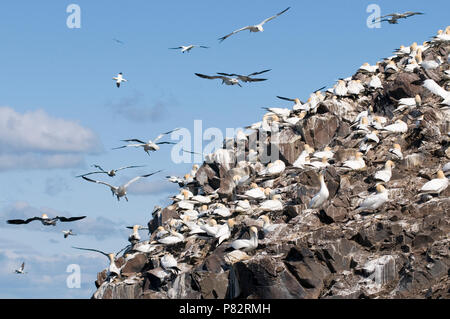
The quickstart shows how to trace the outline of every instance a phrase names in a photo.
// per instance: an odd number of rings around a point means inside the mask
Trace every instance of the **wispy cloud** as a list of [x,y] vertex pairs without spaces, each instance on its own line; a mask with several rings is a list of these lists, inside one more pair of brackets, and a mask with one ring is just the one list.
[[163,120],[169,113],[169,107],[177,103],[174,98],[165,99],[161,98],[151,103],[150,105],[144,101],[144,96],[142,93],[135,91],[132,96],[126,97],[114,102],[112,101],[107,102],[106,105],[114,110],[117,115],[121,116],[131,122],[140,123],[155,122]]
[[98,137],[92,130],[86,128],[75,122],[50,116],[43,110],[30,111],[23,113],[16,112],[12,107],[0,107],[0,170],[27,169],[46,169],[79,167],[83,165],[84,161],[84,155],[89,154],[97,154],[102,151],[102,147]]

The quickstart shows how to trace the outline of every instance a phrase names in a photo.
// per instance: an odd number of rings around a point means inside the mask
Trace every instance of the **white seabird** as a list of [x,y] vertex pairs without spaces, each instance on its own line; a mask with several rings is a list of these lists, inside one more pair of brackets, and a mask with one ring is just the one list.
[[402,160],[403,160],[403,156],[402,152],[401,147],[399,144],[395,144],[394,143],[393,148],[389,149],[389,153],[393,154],[395,159]]
[[133,168],[140,168],[145,166],[130,166],[122,167],[117,169],[113,169],[108,171],[105,171],[101,166],[97,165],[93,165],[93,167],[97,168],[99,171],[92,172],[76,176],[77,178],[79,177],[86,176],[94,174],[106,174],[111,177],[112,177],[116,176],[117,172],[123,170]]
[[80,250],[91,251],[96,252],[102,254],[107,257],[110,263],[108,270],[108,277],[112,275],[115,275],[120,276],[121,272],[121,270],[116,266],[115,261],[116,254],[112,253],[106,253],[102,251],[99,250],[86,248],[72,247],[72,248]]
[[76,236],[76,234],[74,234],[72,230],[68,230],[68,231],[66,230],[61,231],[63,232],[64,238],[66,238],[70,236]]
[[389,182],[392,176],[392,168],[396,166],[394,164],[392,161],[388,160],[385,164],[384,169],[379,171],[375,173],[374,178],[375,180],[379,180],[385,182],[385,183]]
[[127,82],[129,81],[123,78],[123,74],[121,73],[120,73],[116,76],[118,77],[113,77],[113,80],[116,80],[116,84],[117,88],[120,88],[122,82]]
[[358,69],[361,71],[363,71],[369,73],[375,73],[378,69],[378,65],[373,65],[373,66],[366,62]]
[[24,272],[25,262],[23,262],[20,268],[15,270],[14,272],[17,274],[26,274],[25,270]]
[[27,224],[33,221],[39,221],[45,226],[56,226],[57,221],[64,222],[71,222],[80,220],[86,218],[86,216],[74,217],[68,217],[70,218],[65,217],[57,216],[53,218],[49,218],[47,214],[42,214],[42,216],[40,217],[33,217],[25,220],[17,219],[11,220],[7,220],[7,223],[16,225]]
[[434,94],[439,96],[444,100],[440,103],[443,105],[450,106],[450,91],[445,90],[445,89],[438,85],[435,81],[431,79],[428,79],[424,81],[423,86]]
[[263,25],[271,20],[276,18],[291,8],[289,6],[288,8],[277,14],[271,17],[266,19],[260,23],[256,25],[248,26],[244,27],[233,32],[223,37],[219,38],[220,42],[224,41],[224,40],[233,35],[241,31],[248,30],[251,32],[263,32],[264,30]]
[[266,215],[264,215],[258,218],[259,219],[263,221],[263,230],[265,234],[267,234],[274,231],[281,226],[283,226],[283,224],[272,224],[269,217]]
[[408,129],[408,125],[404,122],[402,120],[398,119],[399,120],[396,120],[394,124],[389,125],[382,128],[381,130],[384,131],[391,133],[406,133]]
[[275,195],[271,198],[273,199],[267,200],[262,202],[259,207],[258,210],[264,212],[279,211],[283,210],[283,203],[279,200],[281,199],[281,195]]
[[241,87],[243,86],[239,83],[239,79],[237,78],[232,78],[225,76],[219,75],[215,76],[211,76],[198,73],[195,73],[196,76],[206,79],[220,79],[222,80],[222,84],[231,85],[231,86],[236,85],[237,85]]
[[169,142],[156,142],[159,140],[164,136],[176,131],[180,129],[177,128],[168,132],[163,133],[158,136],[154,141],[150,140],[147,142],[137,139],[133,139],[123,140],[123,142],[135,142],[139,144],[131,144],[115,148],[113,148],[113,150],[126,148],[129,147],[142,147],[147,154],[150,155],[148,151],[156,151],[160,149],[159,145],[164,144],[169,144],[174,145],[177,143]]
[[169,245],[176,244],[185,240],[184,236],[181,234],[172,230],[168,231],[171,235],[158,239],[157,238],[157,242],[165,245]]
[[383,88],[382,83],[380,79],[377,75],[373,75],[369,83],[369,88],[375,89],[382,88]]
[[127,188],[133,183],[139,180],[139,179],[149,177],[153,175],[162,171],[163,170],[159,170],[159,171],[144,175],[135,177],[123,185],[119,186],[114,186],[102,181],[98,181],[82,176],[82,178],[90,182],[91,182],[104,185],[110,187],[113,196],[116,196],[119,202],[121,197],[125,197],[126,201],[128,201],[127,194]]
[[323,159],[324,157],[327,159],[331,159],[334,157],[334,153],[330,147],[326,146],[323,151],[319,151],[314,153],[313,156],[314,158]]
[[377,209],[386,202],[388,201],[389,192],[388,194],[388,192],[383,185],[379,184],[376,187],[376,189],[377,193],[373,195],[369,196],[361,202],[357,209],[358,211],[361,210],[375,210]]
[[445,176],[443,171],[439,170],[437,174],[437,178],[431,180],[423,185],[420,190],[421,193],[436,194],[438,194],[445,190],[448,186],[449,182],[447,178]]
[[362,158],[363,154],[359,152],[357,152],[355,156],[355,159],[345,161],[342,166],[346,168],[349,168],[353,170],[360,170],[366,167],[364,159]]
[[209,47],[201,45],[189,45],[185,46],[182,46],[171,48],[168,49],[181,49],[182,54],[183,53],[187,52],[189,53],[191,49],[192,49],[196,47],[208,49]]
[[280,174],[285,170],[286,166],[284,162],[280,160],[276,160],[275,162],[271,163],[268,164],[266,169],[264,169],[258,173],[258,175],[269,176],[276,175]]
[[329,192],[325,182],[324,179],[323,172],[319,174],[320,185],[320,189],[318,193],[312,198],[308,205],[308,209],[315,209],[319,208],[325,203],[329,196]]
[[250,239],[239,239],[232,242],[230,246],[234,249],[237,250],[250,251],[256,249],[258,246],[258,231],[256,227],[252,226],[251,228],[250,226]]
[[160,263],[161,267],[167,271],[173,271],[176,273],[180,271],[179,267],[178,269],[178,264],[176,259],[174,258],[172,254],[168,253],[167,253],[160,259]]

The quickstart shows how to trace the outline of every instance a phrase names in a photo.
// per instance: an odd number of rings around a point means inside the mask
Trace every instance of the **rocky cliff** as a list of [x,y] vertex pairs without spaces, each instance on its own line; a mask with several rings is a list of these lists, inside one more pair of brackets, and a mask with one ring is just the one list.
[[[450,109],[445,99],[450,83],[449,64],[450,42],[435,38],[421,46],[399,49],[395,55],[372,66],[365,63],[351,78],[343,79],[326,92],[314,92],[306,103],[298,103],[287,113],[282,109],[271,109],[248,135],[224,142],[224,151],[215,153],[196,171],[195,178],[186,185],[171,205],[157,212],[149,224],[152,234],[150,240],[134,244],[115,263],[120,268],[121,276],[109,276],[107,269],[97,275],[95,298],[450,298],[449,242],[450,186],[437,193],[419,191],[425,183],[435,178],[439,169],[449,174],[450,144]],[[207,225],[213,218],[219,225],[232,218],[235,222],[230,235],[218,246],[218,239],[204,234],[192,234],[192,223],[198,226]],[[256,152],[249,141],[258,140],[258,152],[275,142],[281,162],[266,165],[256,158],[248,159]],[[375,193],[379,183],[388,191],[388,201],[375,209],[358,208],[363,200]],[[249,239],[252,225],[258,229],[258,247],[248,252],[236,251],[229,247],[235,239]],[[330,195],[320,208],[308,209],[309,203],[321,188],[319,178],[321,172]],[[176,231],[184,240],[172,245],[159,244],[156,238],[161,226],[167,231]],[[385,168],[387,160],[392,162],[392,176],[386,181],[376,180],[375,173]],[[161,265],[161,256],[171,253],[178,263],[177,268],[170,269]],[[360,151],[366,167],[351,170],[347,161],[354,161]],[[256,199],[244,195],[249,189],[261,189],[266,198]],[[326,146],[332,157],[314,159],[314,152],[322,151]],[[429,83],[437,84],[443,90],[434,90]],[[247,161],[237,160],[240,151]],[[268,228],[269,222],[279,227]],[[200,200],[194,195],[203,195]]]

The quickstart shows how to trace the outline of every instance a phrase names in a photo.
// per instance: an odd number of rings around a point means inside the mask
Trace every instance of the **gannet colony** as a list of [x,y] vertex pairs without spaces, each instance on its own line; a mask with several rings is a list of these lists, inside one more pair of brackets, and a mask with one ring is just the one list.
[[[172,197],[173,203],[165,208],[155,207],[147,227],[135,225],[122,255],[100,252],[109,257],[110,267],[99,273],[93,298],[433,298],[449,298],[450,190],[449,186],[450,162],[450,26],[421,45],[414,43],[395,50],[394,55],[372,65],[364,63],[353,76],[339,80],[332,89],[314,91],[305,103],[297,98],[279,98],[296,103],[285,108],[266,108],[262,120],[237,133],[235,138],[224,140],[223,148],[206,155],[204,165],[196,165],[183,178],[167,175],[168,181],[180,185],[180,192]],[[241,75],[223,73],[214,77],[198,75],[205,78],[219,78],[231,86],[245,80]],[[259,156],[275,143],[279,160],[264,163]],[[138,233],[143,229],[148,230],[149,236]],[[228,76],[237,76],[231,83]],[[267,144],[260,142],[263,135]]]

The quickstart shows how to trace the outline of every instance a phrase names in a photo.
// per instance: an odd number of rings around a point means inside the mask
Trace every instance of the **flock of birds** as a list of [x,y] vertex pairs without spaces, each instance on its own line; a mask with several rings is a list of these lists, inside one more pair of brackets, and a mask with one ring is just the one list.
[[[101,253],[109,259],[108,278],[112,280],[121,276],[121,269],[116,264],[116,259],[122,251],[126,261],[141,253],[146,253],[159,258],[162,278],[175,274],[182,270],[178,261],[198,256],[199,251],[185,250],[176,259],[166,248],[176,244],[202,240],[213,241],[215,247],[228,242],[229,252],[225,258],[234,261],[248,258],[246,252],[258,249],[258,226],[249,226],[249,238],[240,238],[229,242],[237,222],[236,216],[242,213],[255,217],[265,235],[286,226],[286,224],[273,224],[268,214],[284,210],[283,190],[270,187],[275,179],[283,174],[309,168],[317,171],[321,187],[307,205],[307,211],[314,211],[324,206],[330,195],[324,176],[328,167],[333,166],[340,172],[360,171],[366,167],[364,157],[370,149],[376,149],[380,142],[380,138],[399,137],[408,132],[408,125],[398,117],[392,124],[388,118],[375,115],[370,108],[357,115],[352,126],[351,138],[357,138],[359,147],[352,158],[340,163],[335,162],[335,152],[330,146],[318,151],[306,144],[303,151],[290,168],[283,161],[277,160],[266,165],[261,162],[256,149],[249,149],[246,161],[239,161],[236,167],[232,168],[233,159],[238,151],[237,145],[245,144],[250,138],[241,130],[233,140],[224,143],[234,146],[218,150],[205,156],[205,162],[214,162],[233,175],[233,181],[238,191],[235,201],[223,202],[216,190],[208,195],[195,179],[200,166],[194,165],[191,171],[183,177],[167,176],[168,181],[178,184],[181,192],[172,198],[173,202],[168,208],[175,211],[178,216],[163,223],[163,208],[156,206],[152,214],[159,226],[146,240],[142,240],[139,231],[151,229],[141,225],[128,226],[133,231],[128,238],[129,244],[117,253],[105,252],[96,249],[79,247],[72,248]],[[329,101],[339,106],[344,98],[358,99],[362,94],[382,89],[381,77],[401,71],[412,72],[416,69],[431,70],[438,69],[444,62],[440,59],[423,61],[423,53],[430,48],[450,44],[450,26],[440,31],[434,38],[420,46],[415,43],[397,50],[394,56],[374,65],[363,64],[358,71],[368,76],[368,80],[341,79],[331,88],[324,92],[320,89],[311,94],[306,103],[297,98],[277,97],[295,103],[291,108],[264,108],[268,111],[261,121],[247,127],[249,131],[273,132],[285,127],[292,127],[308,116],[315,116],[320,102]],[[400,144],[394,144],[387,154],[388,158],[383,168],[375,173],[373,177],[376,192],[364,197],[355,211],[376,211],[389,200],[389,190],[385,187],[391,178],[396,162],[404,159]],[[89,182],[105,185],[119,201],[122,196],[127,200],[127,188],[139,179],[149,177],[161,171],[135,177],[122,186],[116,186],[86,177],[95,174],[105,174],[112,178],[121,170],[136,168],[143,166],[127,166],[107,171],[97,164],[93,166],[98,170],[77,176]],[[437,177],[422,185],[419,194],[427,196],[438,195],[448,187],[449,182],[445,175],[450,169],[450,162],[438,170]],[[174,143],[158,141],[175,130],[160,134],[155,140],[146,142],[138,139],[129,139],[122,142],[131,143],[115,149],[142,147],[147,154],[159,150],[159,145]],[[220,73],[216,76],[196,75],[208,79],[221,79],[226,85],[240,85],[238,81],[251,82],[264,80],[250,77],[270,71],[265,70],[246,75]],[[61,217],[49,218],[45,214],[41,217],[35,217],[25,220],[9,220],[8,224],[21,225],[37,220],[46,226],[54,225],[58,222],[74,222],[86,217]],[[441,107],[450,107],[450,93],[430,78],[423,81],[424,87],[441,99]],[[421,96],[397,100],[395,114],[421,107]],[[241,28],[223,37],[220,42],[241,31],[262,32],[264,24],[286,12],[288,8],[256,25]],[[397,20],[421,13],[393,14],[388,22],[395,24]],[[242,168],[250,167],[257,174],[242,176]],[[198,46],[191,45],[170,49],[180,49],[185,53]],[[125,81],[121,73],[115,79],[118,87]],[[23,265],[14,272],[25,274]],[[64,238],[74,234],[70,231],[64,231]],[[446,69],[445,73],[450,81],[450,72]],[[401,56],[401,63],[393,62]],[[449,55],[445,63],[450,63]]]

